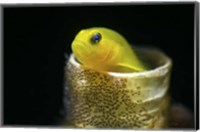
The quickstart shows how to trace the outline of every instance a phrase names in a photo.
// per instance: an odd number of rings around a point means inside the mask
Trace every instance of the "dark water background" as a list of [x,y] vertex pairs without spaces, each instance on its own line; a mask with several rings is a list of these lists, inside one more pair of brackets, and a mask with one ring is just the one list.
[[41,5],[30,6],[4,7],[3,12],[3,60],[3,72],[4,70],[3,79],[3,110],[4,124],[9,125],[56,125],[61,117],[60,111],[63,107],[64,73],[65,58],[64,53],[71,54],[71,42],[78,31],[84,28],[96,26],[103,26],[111,28],[117,31],[126,37],[129,42],[139,46],[142,45],[154,46],[160,48],[169,56],[173,59],[173,68],[170,89],[170,93],[175,101],[180,102],[186,106],[192,111],[194,111],[194,15],[195,3],[187,3],[185,4],[151,4],[145,5],[141,4],[115,5],[78,6],[66,5],[49,6]]

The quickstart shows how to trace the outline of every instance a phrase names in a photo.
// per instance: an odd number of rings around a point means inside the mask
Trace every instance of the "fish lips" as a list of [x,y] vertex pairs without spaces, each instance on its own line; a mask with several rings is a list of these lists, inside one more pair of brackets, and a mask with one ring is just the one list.
[[76,56],[79,61],[80,61],[85,57],[86,57],[91,54],[90,48],[87,44],[82,41],[78,40],[76,40],[72,42],[72,50],[75,55],[75,58]]

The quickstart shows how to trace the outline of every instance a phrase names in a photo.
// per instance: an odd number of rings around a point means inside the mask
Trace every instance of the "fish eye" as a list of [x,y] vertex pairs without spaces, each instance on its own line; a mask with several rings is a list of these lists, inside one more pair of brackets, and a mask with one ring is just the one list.
[[101,39],[101,34],[99,33],[95,33],[92,37],[91,39],[92,43],[93,44],[97,44]]

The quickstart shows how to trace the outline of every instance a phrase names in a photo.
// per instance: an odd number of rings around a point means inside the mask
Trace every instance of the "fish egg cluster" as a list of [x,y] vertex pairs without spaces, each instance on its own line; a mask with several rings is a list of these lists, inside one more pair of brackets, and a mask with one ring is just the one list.
[[95,71],[88,69],[83,69],[75,67],[68,63],[66,67],[66,75],[67,79],[66,90],[68,98],[69,103],[67,107],[68,111],[67,115],[69,120],[73,125],[77,127],[88,128],[152,128],[155,124],[156,120],[158,120],[159,116],[163,112],[157,111],[153,114],[149,114],[146,105],[141,105],[143,100],[134,100],[133,102],[132,96],[140,96],[141,92],[141,88],[139,86],[131,90],[127,88],[127,78],[119,78],[111,76],[108,74]]

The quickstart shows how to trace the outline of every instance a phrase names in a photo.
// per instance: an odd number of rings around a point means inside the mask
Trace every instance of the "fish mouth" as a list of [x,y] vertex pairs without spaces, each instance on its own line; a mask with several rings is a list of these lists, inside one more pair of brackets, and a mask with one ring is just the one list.
[[78,40],[76,40],[72,42],[72,50],[74,53],[78,53],[85,50],[86,48],[85,44],[86,45],[83,41]]
[[80,62],[81,63],[84,58],[88,56],[87,55],[89,54],[89,47],[86,46],[86,42],[85,44],[84,42],[80,40],[76,40],[72,42],[72,50],[75,56],[79,63]]

